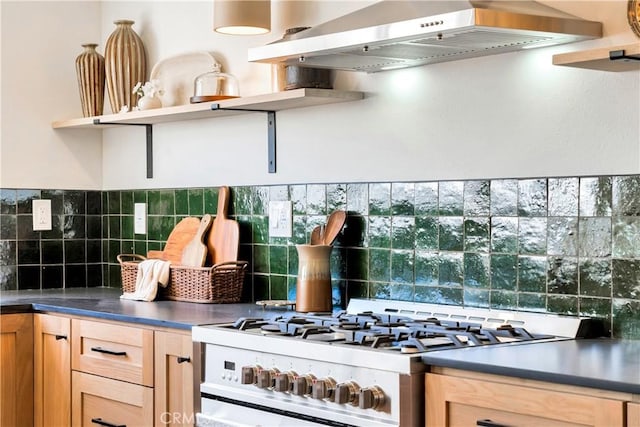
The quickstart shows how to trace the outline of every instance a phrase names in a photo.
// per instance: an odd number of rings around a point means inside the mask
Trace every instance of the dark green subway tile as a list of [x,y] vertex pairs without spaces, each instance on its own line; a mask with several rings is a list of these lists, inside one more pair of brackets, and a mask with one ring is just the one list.
[[122,240],[121,243],[121,252],[123,253],[130,254],[134,253],[135,245],[133,240]]
[[351,214],[369,215],[369,205],[368,184],[348,184],[346,187],[346,210]]
[[121,239],[121,216],[117,215],[111,215],[108,217],[109,233],[109,239]]
[[399,283],[414,283],[414,252],[409,250],[391,250],[391,281]]
[[104,285],[103,272],[103,264],[92,264],[86,266],[87,274],[86,287],[101,287]]
[[32,289],[41,289],[41,266],[20,266],[17,268],[17,272],[18,282],[17,289],[21,290]]
[[415,183],[391,183],[391,205],[392,215],[403,216],[411,216],[415,215]]
[[[120,240],[108,240],[108,263],[117,263],[117,255],[124,253],[129,251],[123,251],[122,246]],[[77,257],[81,249],[83,251],[82,258],[76,261],[81,263],[86,262],[86,257],[84,251],[84,242],[80,249],[75,250]],[[67,241],[65,244],[65,256],[68,262],[68,258],[66,255],[67,251],[67,247],[69,243],[74,243]]]
[[347,291],[346,296],[347,300],[354,298],[369,298],[367,282],[361,281],[347,281]]
[[493,288],[490,292],[490,308],[495,309],[514,310],[517,308],[518,300],[518,295],[516,292],[504,290],[493,290]]
[[612,210],[612,177],[585,177],[580,179],[579,206],[579,212],[580,216],[611,216]]
[[464,183],[461,181],[447,181],[439,183],[438,205],[439,209],[439,214],[443,216],[458,216],[463,215],[464,203]]
[[294,301],[295,303],[297,291],[297,277],[287,276],[287,299],[290,301]]
[[636,258],[640,257],[640,217],[614,217],[612,226],[613,232],[612,241],[613,245],[612,252],[614,258]]
[[550,178],[548,181],[548,215],[556,217],[577,217],[579,209],[578,207],[579,193],[579,182],[578,178]]
[[204,189],[200,188],[188,189],[188,214],[191,216],[202,217],[206,213],[213,215],[217,213],[217,208],[215,212],[208,212],[204,210]]
[[[102,247],[101,240],[86,240],[86,255],[87,263],[100,263],[102,260]],[[133,250],[130,252],[133,253]],[[146,252],[141,253],[145,254]]]
[[86,191],[86,214],[91,215],[100,215],[103,213],[102,208],[102,192],[96,191]]
[[238,213],[243,213],[243,214],[251,212],[255,215],[269,215],[270,188],[266,186],[259,186],[257,187],[240,187],[238,190],[235,207]]
[[107,191],[107,198],[108,202],[107,207],[107,214],[115,214],[117,215],[121,213],[121,209],[120,198],[121,195],[119,191]]
[[269,248],[269,262],[270,268],[269,272],[273,274],[280,274],[285,275],[288,271],[288,263],[287,246],[280,246],[270,245]]
[[285,185],[277,185],[269,187],[269,201],[286,201],[290,200],[289,195],[289,187]]
[[513,254],[517,253],[518,247],[518,217],[491,217],[491,251],[497,253],[508,253]]
[[340,235],[339,244],[346,247],[365,247],[368,240],[367,219],[368,217],[357,215],[348,215]]
[[368,230],[368,245],[372,248],[391,248],[391,217],[378,217],[372,216],[369,217]]
[[613,300],[612,308],[613,314],[613,336],[616,338],[632,339],[636,340],[640,339],[640,322],[637,321],[640,319],[640,301],[636,300],[616,299]]
[[5,214],[10,214],[14,215],[17,214],[17,194],[16,190],[0,189],[0,215]]
[[414,188],[415,196],[415,216],[435,216],[439,215],[439,206],[438,197],[439,191],[437,182],[429,182],[425,183],[416,183]]
[[619,176],[613,177],[612,190],[612,212],[614,216],[640,216],[640,176]]
[[346,253],[346,264],[347,278],[350,280],[357,280],[364,281],[369,279],[369,254],[367,249],[357,248],[347,248]]
[[334,247],[330,254],[330,271],[332,280],[338,280],[346,278],[346,267],[345,263],[346,255],[346,249],[338,247]]
[[527,293],[520,292],[518,295],[518,309],[525,311],[540,312],[546,311],[546,294],[542,293]]
[[369,185],[369,215],[380,215],[387,216],[391,214],[391,183],[373,183]]
[[68,239],[80,239],[86,237],[86,215],[64,215],[64,221],[63,238]]
[[[208,187],[203,189],[203,196],[204,212],[212,215],[216,215],[218,210],[218,197],[219,189],[216,187]],[[231,192],[228,211],[231,214],[237,215],[237,210],[234,205],[235,201],[234,194],[235,189],[231,189]]]
[[254,287],[254,292],[253,297],[256,301],[272,299],[270,292],[270,279],[268,275],[255,274],[253,275]]
[[87,286],[87,265],[67,265],[64,269],[65,280],[64,281],[64,288],[78,288]]
[[175,199],[173,190],[152,190],[148,192],[148,215],[174,215],[175,211]]
[[327,211],[330,213],[336,210],[346,210],[346,184],[330,184],[326,186],[327,207]]
[[0,239],[5,240],[13,240],[17,239],[17,215],[0,214]]
[[610,217],[588,217],[579,219],[578,230],[578,255],[582,257],[610,257],[612,250],[612,225]]
[[579,286],[581,295],[596,297],[611,297],[612,287],[612,267],[610,259],[579,259]]
[[613,298],[640,299],[640,260],[614,259],[612,261],[612,276]]
[[175,211],[176,215],[185,216],[189,216],[189,190],[185,189],[175,189]]
[[[230,193],[230,197],[229,210],[231,215],[248,215],[254,213],[254,197],[258,187],[253,188],[245,186],[238,187],[234,187]],[[215,213],[217,213],[218,207],[217,208],[219,189],[216,189],[216,206]],[[265,213],[260,213],[266,215],[268,212],[268,201],[267,203]],[[264,188],[267,193],[267,201],[268,199],[268,188]]]
[[521,292],[535,292],[542,293],[546,292],[547,284],[546,285],[547,275],[547,261],[546,257],[540,256],[518,256],[518,290]]
[[373,281],[390,282],[391,264],[391,254],[390,250],[378,249],[369,249],[369,280]]
[[464,288],[463,292],[464,306],[467,307],[486,308],[490,308],[490,291],[483,289]]
[[553,313],[567,315],[572,315],[574,316],[578,314],[579,298],[575,296],[565,295],[553,295],[549,294],[547,297],[547,311]]
[[135,241],[134,244],[134,253],[137,254],[141,255],[146,256],[146,255],[148,251],[147,246],[147,242],[145,241]]
[[518,233],[518,248],[520,254],[542,255],[546,254],[547,246],[547,218],[527,218],[521,217],[519,218]]
[[415,249],[415,217],[392,217],[392,227],[391,246],[395,249]]
[[268,243],[269,237],[268,217],[264,216],[253,216],[252,233],[252,243]]
[[17,212],[19,214],[32,214],[32,201],[35,199],[41,199],[41,190],[35,190],[23,189],[21,190],[17,190],[16,194]]
[[517,207],[518,201],[518,181],[514,179],[506,179],[504,180],[492,180],[490,184],[490,212],[492,216],[515,216],[519,213]]
[[306,200],[307,196],[307,185],[290,185],[289,188],[290,199],[292,203],[292,207],[293,215],[306,215],[307,211],[307,204]]
[[108,265],[108,286],[112,288],[122,288],[121,271],[119,265]]
[[432,286],[415,287],[414,301],[419,302],[454,305],[461,305],[464,303],[463,292],[463,288]]
[[415,281],[416,285],[437,285],[439,282],[439,268],[440,260],[438,252],[416,251],[415,256]]
[[489,216],[490,212],[490,181],[486,180],[482,180],[480,181],[466,181],[464,184],[464,216]]
[[547,184],[546,179],[525,179],[518,181],[518,215],[527,217],[538,216],[547,216]]
[[[60,229],[60,223],[58,219],[56,224],[56,218],[60,216],[52,216],[52,224],[53,232],[39,232],[33,230],[33,220],[32,215],[17,215],[17,240],[33,240],[39,238],[39,233],[48,234],[47,238],[62,238],[62,233]],[[58,231],[57,235],[53,235],[55,231]]]
[[[61,215],[65,213],[64,198],[64,191],[60,190],[48,190],[42,189],[40,198],[44,200],[50,200],[51,206],[51,211],[52,215]],[[81,214],[85,213],[84,212],[84,201],[82,204],[82,211],[76,213]]]
[[415,248],[420,249],[439,250],[439,222],[437,217],[421,216],[417,216],[415,219]]
[[413,286],[405,284],[394,283],[390,285],[389,289],[390,293],[390,298],[394,300],[403,301],[413,301],[414,297],[414,290]]
[[307,216],[302,216],[294,215],[292,221],[292,236],[289,240],[289,244],[302,244],[309,243],[310,237],[307,233],[306,229],[307,227]]
[[40,240],[21,240],[17,242],[17,263],[21,265],[28,264],[40,264],[41,262],[40,254],[41,254],[40,244]]
[[147,242],[147,251],[159,251],[163,250],[164,246],[164,243],[159,241],[151,241]]
[[491,255],[490,275],[491,279],[491,289],[510,290],[516,290],[517,284],[517,266],[518,258],[514,255]]
[[464,219],[464,250],[468,252],[474,252],[487,253],[490,249],[490,225],[488,217],[473,217]]
[[391,284],[388,283],[370,282],[369,283],[368,293],[371,298],[388,300],[391,299]]
[[270,275],[270,298],[276,300],[285,300],[288,298],[287,291],[287,276],[278,276]]
[[440,217],[439,222],[439,249],[447,251],[462,251],[464,244],[464,225],[462,217]]
[[[86,191],[78,191],[70,190],[68,191],[64,191],[62,199],[62,210],[56,213],[62,214],[69,215],[82,215],[86,214]],[[53,210],[53,201],[52,203],[52,212]]]
[[578,295],[578,264],[576,258],[566,257],[548,257],[547,284],[547,292],[550,294],[563,294]]
[[464,285],[476,288],[489,288],[490,259],[489,255],[485,254],[471,253],[464,253]]
[[[131,191],[121,191],[121,214],[134,215],[134,193]],[[66,196],[65,198],[65,205],[66,203]]]
[[130,239],[130,240],[134,238],[134,217],[131,215],[121,216],[121,237],[124,239]]
[[572,256],[577,256],[578,250],[578,217],[549,217],[547,220],[547,255]]
[[610,324],[612,317],[612,299],[608,298],[579,297],[579,315],[582,316],[598,318],[604,320],[606,324]]
[[442,252],[439,257],[439,284],[442,286],[462,286],[464,279],[463,273],[464,271],[464,261],[462,253],[448,252]]
[[308,184],[307,187],[307,215],[326,215],[327,211],[327,187],[323,184]]
[[147,234],[149,240],[162,241],[166,241],[170,233],[175,226],[175,221],[173,216],[148,216],[147,219]]
[[145,190],[137,190],[133,191],[134,203],[148,203],[148,192]]
[[261,273],[268,274],[270,271],[269,250],[269,246],[265,245],[253,245],[253,273]]
[[[4,266],[13,265],[17,264],[16,258],[16,254],[17,242],[15,241],[4,240],[0,240],[0,266]],[[43,252],[46,250],[43,244]],[[59,241],[52,241],[55,242],[61,242]],[[43,241],[44,243],[48,241]],[[43,256],[44,259],[44,253]]]

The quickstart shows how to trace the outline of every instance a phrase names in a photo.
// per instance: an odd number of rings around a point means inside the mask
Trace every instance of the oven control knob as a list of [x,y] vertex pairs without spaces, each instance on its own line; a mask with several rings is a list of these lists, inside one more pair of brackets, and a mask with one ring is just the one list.
[[310,395],[312,391],[312,386],[314,378],[316,377],[311,374],[300,376],[294,376],[291,391],[293,395],[301,396]]
[[336,403],[343,404],[351,403],[357,406],[358,404],[360,387],[354,382],[350,381],[344,383],[338,384],[335,389],[335,396],[334,400]]
[[243,366],[241,369],[241,384],[256,384],[258,371],[261,368],[258,366]]
[[292,389],[294,380],[297,376],[296,372],[290,371],[284,372],[278,373],[275,377],[275,381],[274,390],[280,392],[290,392]]
[[269,389],[274,387],[275,378],[279,371],[278,369],[274,368],[272,369],[262,369],[258,371],[257,382],[257,387],[264,389]]
[[359,396],[359,404],[358,404],[361,409],[375,409],[380,407],[384,404],[385,400],[385,396],[383,391],[379,386],[373,386],[360,389]]
[[334,396],[336,384],[335,380],[329,377],[322,379],[317,379],[313,381],[312,390],[312,397],[315,399],[332,401],[334,400]]

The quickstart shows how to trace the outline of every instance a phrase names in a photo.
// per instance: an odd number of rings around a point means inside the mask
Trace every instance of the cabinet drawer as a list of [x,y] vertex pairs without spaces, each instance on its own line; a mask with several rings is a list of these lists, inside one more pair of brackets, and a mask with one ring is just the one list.
[[627,427],[640,427],[640,403],[633,403],[629,402],[631,403],[627,403],[627,416],[628,418],[627,423]]
[[153,389],[147,387],[74,371],[72,375],[72,423],[73,427],[84,426],[90,427],[111,426],[153,426]]
[[77,319],[72,320],[72,369],[80,371],[151,387],[153,386],[153,331],[139,328]]

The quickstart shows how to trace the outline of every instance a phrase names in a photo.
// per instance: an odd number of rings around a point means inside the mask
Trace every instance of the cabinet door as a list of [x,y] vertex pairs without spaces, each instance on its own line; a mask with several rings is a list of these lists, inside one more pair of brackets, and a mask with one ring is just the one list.
[[607,427],[624,427],[624,403],[621,401],[530,387],[443,375],[427,374],[426,383],[426,414],[427,426],[447,427],[484,425],[489,426],[505,426],[516,427],[520,426],[571,427],[584,426]]
[[155,331],[155,420],[156,426],[176,425],[187,426],[193,425],[195,421],[194,404],[195,389],[200,385],[194,376],[198,371],[199,359],[194,360],[194,346],[190,334]]
[[0,318],[0,426],[33,425],[33,401],[33,314],[2,314]]
[[85,373],[72,371],[72,423],[73,427],[126,426],[153,426],[153,389],[148,387],[115,380]]
[[640,403],[627,403],[627,427],[640,427]]
[[71,366],[70,362],[71,344],[71,320],[67,318],[43,314],[34,314],[34,386],[35,390],[34,399],[35,414],[34,419],[36,427],[55,426],[69,426],[71,422],[70,406],[71,402]]

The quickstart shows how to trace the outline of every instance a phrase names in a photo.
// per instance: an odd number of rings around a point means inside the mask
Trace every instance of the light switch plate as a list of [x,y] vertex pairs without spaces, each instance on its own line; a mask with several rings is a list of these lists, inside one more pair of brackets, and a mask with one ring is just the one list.
[[147,215],[146,203],[134,203],[134,234],[147,234],[147,223],[146,219]]
[[292,237],[292,201],[269,201],[269,237]]
[[32,204],[33,216],[33,231],[41,231],[52,230],[51,204],[51,200],[45,199],[39,200],[33,200]]

